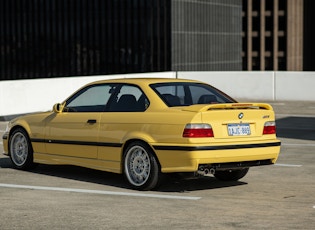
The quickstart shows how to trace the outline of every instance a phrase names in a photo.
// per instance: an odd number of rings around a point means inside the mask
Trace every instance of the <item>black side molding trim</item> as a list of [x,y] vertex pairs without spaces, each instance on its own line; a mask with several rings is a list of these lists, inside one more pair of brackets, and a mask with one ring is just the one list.
[[111,147],[122,147],[122,144],[120,143],[115,143],[97,142],[86,142],[80,141],[62,140],[55,140],[37,139],[33,138],[32,140],[31,138],[31,142],[45,143],[50,144],[60,144],[77,145],[94,146]]
[[152,147],[156,150],[164,150],[183,151],[200,151],[219,150],[238,149],[257,148],[262,148],[269,147],[280,146],[281,144],[281,142],[275,142],[271,143],[255,144],[238,145],[234,145],[216,146],[171,146],[154,146]]

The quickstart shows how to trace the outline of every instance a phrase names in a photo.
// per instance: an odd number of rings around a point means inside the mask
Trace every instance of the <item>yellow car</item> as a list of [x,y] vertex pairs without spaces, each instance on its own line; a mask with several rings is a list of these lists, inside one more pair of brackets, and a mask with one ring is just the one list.
[[163,174],[179,172],[190,172],[203,176],[212,175],[221,181],[238,180],[247,174],[249,167],[256,166],[274,164],[278,158],[281,143],[276,137],[275,115],[271,105],[262,103],[238,103],[233,99],[210,85],[195,80],[137,78],[139,79],[123,79],[105,80],[91,83],[80,89],[62,103],[55,104],[52,111],[22,116],[9,122],[3,140],[5,154],[9,156],[14,166],[19,169],[31,169],[36,163],[51,164],[64,164],[81,166],[116,173],[124,174],[127,180],[134,189],[143,190],[150,190],[157,186]]

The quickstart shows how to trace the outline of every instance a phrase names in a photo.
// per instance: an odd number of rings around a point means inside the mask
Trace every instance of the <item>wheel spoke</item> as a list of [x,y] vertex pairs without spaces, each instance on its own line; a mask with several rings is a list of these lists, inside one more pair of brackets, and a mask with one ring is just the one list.
[[148,179],[150,174],[150,162],[148,154],[141,146],[134,146],[127,152],[126,159],[126,163],[127,169],[126,167],[127,176],[132,184],[139,186],[143,185]]
[[11,153],[11,157],[14,163],[18,166],[23,166],[27,160],[28,155],[29,153],[28,146],[28,142],[25,136],[20,132],[18,132],[14,134],[11,140],[11,146],[10,144]]

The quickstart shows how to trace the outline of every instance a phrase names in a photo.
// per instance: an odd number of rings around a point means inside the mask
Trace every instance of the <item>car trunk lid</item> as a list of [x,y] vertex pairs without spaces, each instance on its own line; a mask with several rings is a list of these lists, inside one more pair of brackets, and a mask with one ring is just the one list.
[[181,110],[194,112],[201,113],[202,122],[205,123],[210,124],[213,130],[215,140],[216,139],[239,140],[258,138],[263,136],[264,126],[275,120],[273,109],[271,105],[263,103],[231,103],[227,104],[222,104],[200,105],[192,105]]

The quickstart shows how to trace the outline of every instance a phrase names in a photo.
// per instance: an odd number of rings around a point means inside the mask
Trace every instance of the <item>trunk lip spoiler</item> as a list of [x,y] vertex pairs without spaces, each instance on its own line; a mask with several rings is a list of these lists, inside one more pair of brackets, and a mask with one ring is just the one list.
[[273,107],[269,104],[265,103],[219,103],[217,104],[197,104],[189,106],[186,107],[181,110],[185,111],[200,112],[204,112],[212,110],[216,110],[243,109],[258,109],[269,110],[273,111]]

